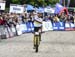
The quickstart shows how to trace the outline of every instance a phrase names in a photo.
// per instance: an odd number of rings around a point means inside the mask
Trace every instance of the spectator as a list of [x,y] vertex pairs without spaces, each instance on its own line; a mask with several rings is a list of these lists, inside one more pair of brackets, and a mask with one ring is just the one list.
[[57,15],[55,15],[53,19],[54,22],[59,22],[60,21]]

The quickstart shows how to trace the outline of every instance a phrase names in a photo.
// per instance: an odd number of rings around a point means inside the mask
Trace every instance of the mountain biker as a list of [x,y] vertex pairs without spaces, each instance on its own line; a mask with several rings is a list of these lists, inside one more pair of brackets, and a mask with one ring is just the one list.
[[[40,38],[41,38],[41,31],[42,31],[42,21],[44,20],[42,19],[42,14],[41,13],[34,13],[34,35],[35,35],[35,32],[39,32],[39,36],[40,36]],[[34,43],[34,47],[35,47],[35,43]],[[39,39],[41,41],[41,39]],[[35,36],[34,36],[35,37]]]

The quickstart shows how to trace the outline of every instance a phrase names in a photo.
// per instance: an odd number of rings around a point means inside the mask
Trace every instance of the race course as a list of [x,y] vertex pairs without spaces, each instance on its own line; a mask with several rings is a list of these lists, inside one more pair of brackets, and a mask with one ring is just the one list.
[[42,34],[42,40],[39,47],[39,52],[37,53],[35,53],[35,50],[33,48],[33,34],[31,33],[27,33],[20,36],[19,36],[12,38],[1,40],[0,45],[0,57],[75,57],[75,53],[74,55],[75,51],[75,31],[48,31],[50,32],[46,32]]

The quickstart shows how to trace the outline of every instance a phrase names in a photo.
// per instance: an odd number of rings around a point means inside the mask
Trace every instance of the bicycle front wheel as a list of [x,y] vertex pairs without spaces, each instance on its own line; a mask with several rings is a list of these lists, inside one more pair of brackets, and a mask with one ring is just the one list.
[[38,52],[39,42],[39,36],[36,36],[36,51],[34,52]]

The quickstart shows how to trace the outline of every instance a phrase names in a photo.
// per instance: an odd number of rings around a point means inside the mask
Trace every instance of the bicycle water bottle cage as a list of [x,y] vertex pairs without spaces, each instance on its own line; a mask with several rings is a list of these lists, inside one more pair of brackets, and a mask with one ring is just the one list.
[[39,32],[35,32],[35,35],[39,35]]

